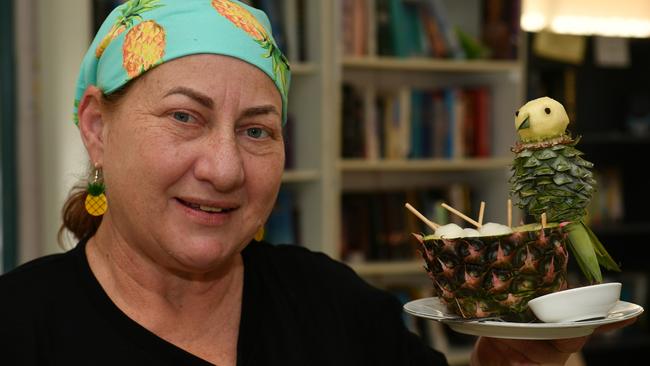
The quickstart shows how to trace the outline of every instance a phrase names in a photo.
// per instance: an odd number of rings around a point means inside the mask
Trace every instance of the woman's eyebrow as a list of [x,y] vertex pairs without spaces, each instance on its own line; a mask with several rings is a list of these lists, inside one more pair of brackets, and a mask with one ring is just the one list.
[[242,113],[242,118],[258,116],[258,115],[273,114],[280,116],[280,113],[275,106],[271,105],[261,105],[263,106],[259,106],[248,108]]
[[184,87],[175,87],[165,94],[164,97],[166,97],[175,94],[181,94],[186,96],[196,101],[207,108],[212,109],[214,105],[213,101],[210,97],[190,88]]

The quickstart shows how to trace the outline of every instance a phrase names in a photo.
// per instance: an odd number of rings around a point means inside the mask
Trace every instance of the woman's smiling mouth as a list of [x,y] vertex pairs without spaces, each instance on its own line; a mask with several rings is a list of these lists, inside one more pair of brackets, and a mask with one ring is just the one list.
[[222,207],[221,205],[213,204],[207,204],[192,202],[187,200],[179,199],[181,198],[176,198],[178,202],[185,206],[194,210],[203,212],[208,213],[228,213],[236,209],[236,207]]

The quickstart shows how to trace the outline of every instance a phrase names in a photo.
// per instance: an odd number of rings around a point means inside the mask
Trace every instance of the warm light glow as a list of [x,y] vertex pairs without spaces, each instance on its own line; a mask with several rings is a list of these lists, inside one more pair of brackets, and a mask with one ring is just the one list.
[[532,32],[535,32],[543,30],[547,23],[546,17],[542,13],[536,12],[535,13],[531,12],[531,13],[522,14],[521,19],[521,25],[524,30]]
[[565,16],[558,16],[553,19],[550,26],[550,30],[556,33],[575,34],[596,34],[604,36],[643,37],[650,37],[650,20],[645,20],[625,18],[609,17]]
[[522,13],[520,22],[522,29],[532,32],[547,30],[552,32],[565,34],[634,37],[650,37],[650,0],[627,0],[623,1],[603,0],[523,0]]

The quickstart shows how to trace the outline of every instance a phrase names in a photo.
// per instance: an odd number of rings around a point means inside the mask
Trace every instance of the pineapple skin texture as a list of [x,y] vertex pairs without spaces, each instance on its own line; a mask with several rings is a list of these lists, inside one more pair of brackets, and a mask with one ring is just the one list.
[[97,195],[87,194],[85,201],[85,208],[88,213],[93,216],[100,216],[104,215],[108,208],[107,199],[104,193]]
[[580,221],[585,214],[597,184],[592,174],[593,163],[582,158],[583,153],[574,147],[578,141],[567,137],[561,142],[517,145],[513,150],[516,154],[512,167],[512,175],[510,179],[511,195],[515,198],[515,204],[533,216],[538,222],[541,218],[541,214],[546,213],[548,222]]
[[425,268],[433,284],[435,295],[443,301],[450,312],[464,318],[499,317],[507,321],[524,322],[535,320],[534,316],[527,306],[528,301],[539,296],[566,288],[568,255],[566,244],[567,236],[562,227],[555,227],[542,230],[529,231],[497,236],[444,239],[419,239],[422,257],[426,264]]

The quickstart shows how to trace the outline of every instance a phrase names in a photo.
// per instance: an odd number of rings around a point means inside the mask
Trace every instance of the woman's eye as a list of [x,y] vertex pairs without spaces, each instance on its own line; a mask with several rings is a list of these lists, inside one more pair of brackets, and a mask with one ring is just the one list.
[[257,127],[252,127],[254,128],[248,128],[246,131],[247,136],[257,139],[263,138],[269,136],[268,132],[261,128]]
[[189,113],[178,111],[172,113],[172,115],[175,120],[186,123],[190,121],[192,117]]

